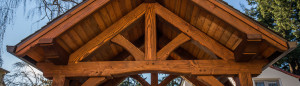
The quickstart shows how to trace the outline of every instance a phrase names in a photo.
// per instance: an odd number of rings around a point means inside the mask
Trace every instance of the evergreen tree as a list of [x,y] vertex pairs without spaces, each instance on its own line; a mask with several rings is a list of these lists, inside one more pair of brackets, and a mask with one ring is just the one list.
[[[250,8],[246,8],[242,6],[244,8],[245,14],[250,16],[269,28],[283,36],[283,37],[289,41],[296,41],[300,39],[300,27],[299,29],[300,23],[300,15],[299,11],[300,9],[300,0],[247,0],[249,5],[253,6]],[[295,74],[300,75],[299,65],[300,61],[300,48],[298,44],[298,47],[293,51],[286,56],[281,59],[273,65]]]

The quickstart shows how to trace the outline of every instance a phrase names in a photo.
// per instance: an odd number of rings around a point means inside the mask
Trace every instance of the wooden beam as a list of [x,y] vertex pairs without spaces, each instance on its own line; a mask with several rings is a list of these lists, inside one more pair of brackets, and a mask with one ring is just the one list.
[[[178,47],[178,48],[174,50],[170,53],[170,57],[174,59],[175,60],[193,60],[191,59],[195,57],[189,54],[189,53],[182,48],[180,47]],[[167,42],[171,40],[167,38],[168,37],[163,36],[161,38],[160,36],[159,43],[158,47],[162,49],[166,44],[167,46]],[[178,53],[179,52],[181,53]]]
[[69,56],[67,52],[68,51],[66,51],[53,39],[47,38],[43,38],[42,40],[41,38],[36,46],[37,47],[41,47],[43,49],[43,53],[45,54],[42,56],[55,64],[60,65],[66,65],[68,62]]
[[121,46],[127,50],[135,59],[136,61],[140,61],[144,60],[144,53],[138,48],[134,45],[128,40],[121,35],[120,34],[118,35],[111,40],[113,42]]
[[52,81],[52,86],[66,86],[69,84],[65,82],[67,81],[66,80],[65,76],[61,75],[57,75],[53,76],[53,81],[52,79],[53,83]]
[[239,77],[240,85],[243,86],[253,86],[252,78],[251,74],[246,72],[241,72],[243,73],[239,73]]
[[105,77],[92,77],[90,78],[81,85],[83,86],[97,86],[103,83],[107,80]]
[[158,86],[158,73],[151,73],[151,86]]
[[234,59],[234,53],[230,50],[218,42],[213,39],[190,24],[179,17],[175,14],[170,11],[164,7],[157,3],[155,5],[155,10],[157,14],[158,15],[171,24],[176,27],[184,33],[191,37],[194,40],[200,44],[207,48],[218,56],[225,60],[229,60]]
[[[118,78],[113,78],[113,79],[109,80],[102,84],[100,86],[117,86],[128,77],[127,76],[126,77],[118,77]],[[99,85],[98,86],[99,86]]]
[[296,42],[288,42],[289,49],[281,54],[277,57],[274,58],[276,59],[274,59],[266,65],[263,67],[263,71],[264,70],[270,66],[272,65],[283,57],[285,56],[296,48],[297,48],[298,43]]
[[207,48],[200,44],[198,44],[200,43],[194,40],[190,41],[195,45],[206,53],[210,55],[212,58],[217,59],[218,57],[211,51]]
[[169,56],[171,52],[184,43],[190,40],[190,37],[186,36],[186,35],[182,33],[180,34],[169,43],[160,50],[157,54],[157,58],[160,60],[166,60],[168,56]]
[[145,0],[146,3],[152,3],[156,2],[156,0]]
[[259,52],[263,52],[258,50],[260,49],[259,48],[262,42],[262,36],[259,34],[247,34],[246,36],[242,37],[243,39],[242,41],[234,51],[235,56],[235,60],[238,61],[243,61],[245,62],[251,60],[251,59],[256,57]]
[[156,43],[157,45],[156,40],[156,17],[154,9],[154,5],[153,3],[149,3],[148,2],[146,11],[145,16],[145,60],[156,60]]
[[97,10],[101,7],[102,7],[111,0],[87,0],[87,1],[75,7],[74,8],[74,9],[69,12],[66,13],[59,18],[55,20],[43,28],[39,31],[35,33],[31,36],[26,38],[26,40],[22,41],[20,44],[16,45],[17,47],[15,54],[18,56],[23,57],[28,50],[36,44],[37,44],[38,41],[43,38],[55,38],[59,36],[61,34],[66,31],[85,18]]
[[198,80],[197,79],[196,77],[188,76],[182,76],[183,79],[188,81],[195,85],[196,86],[208,86]]
[[37,67],[42,70],[45,77],[52,77],[55,75],[64,75],[67,77],[80,77],[84,76],[85,77],[90,76],[88,77],[97,76],[120,76],[126,74],[132,74],[147,73],[151,72],[158,71],[162,73],[181,74],[204,75],[228,75],[237,74],[241,72],[249,72],[252,74],[259,74],[261,73],[261,69],[266,63],[267,65],[267,61],[261,60],[255,60],[247,62],[241,62],[218,60],[166,60],[164,61],[111,61],[89,62],[81,62],[65,65],[56,65],[49,63],[39,63],[38,62]]
[[142,86],[150,86],[150,84],[144,79],[139,75],[131,75],[130,77],[137,80]]
[[178,75],[170,75],[164,79],[158,86],[167,86],[170,82],[171,81],[178,77]]
[[263,39],[267,41],[274,46],[278,47],[280,50],[284,51],[288,49],[288,47],[286,41],[286,40],[270,31],[262,26],[256,23],[250,21],[248,21],[252,19],[245,19],[248,17],[244,16],[241,16],[244,14],[237,14],[240,12],[235,11],[232,9],[230,9],[231,7],[225,5],[215,0],[192,0],[194,3],[202,8],[206,9],[209,12],[223,20],[237,29],[242,32],[246,34],[263,34],[262,37]]
[[146,8],[146,4],[142,4],[136,8],[132,11],[130,12],[115,23],[109,27],[104,31],[91,40],[74,52],[70,55],[69,59],[69,63],[75,63],[83,59],[89,55],[93,52],[98,48],[107,42],[122,31],[131,24],[138,19],[142,17],[142,16],[145,12]]
[[[213,76],[197,76],[197,79],[202,82],[208,86],[225,86]],[[251,86],[253,85],[248,85]]]

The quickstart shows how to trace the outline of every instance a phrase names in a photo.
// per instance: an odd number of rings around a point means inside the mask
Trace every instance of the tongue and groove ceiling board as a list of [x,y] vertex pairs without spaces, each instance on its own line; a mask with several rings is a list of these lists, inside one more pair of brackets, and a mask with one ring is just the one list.
[[[28,56],[37,62],[44,61],[43,55],[44,53],[42,49],[35,46],[39,41],[40,39],[47,38],[54,38],[54,41],[66,51],[68,55],[70,55],[91,40],[104,31],[117,21],[141,4],[143,3],[143,0],[113,0],[109,1],[103,0],[97,0],[93,2],[89,0],[78,7],[61,18],[59,18],[54,21],[44,29],[39,31],[25,40],[18,44],[15,52],[17,56]],[[229,50],[234,52],[238,46],[243,44],[243,39],[249,34],[242,32],[232,24],[222,17],[218,17],[219,15],[214,11],[209,11],[206,9],[221,10],[216,7],[221,5],[217,4],[209,8],[203,7],[198,2],[203,0],[160,0],[155,3],[158,3],[185,21],[225,47]],[[125,58],[130,55],[126,50],[117,44],[111,42],[107,42],[98,48],[93,52],[84,59],[84,61],[99,61],[120,60],[115,56],[120,56]],[[160,49],[182,32],[159,16],[156,16],[157,37],[158,49]],[[145,30],[144,31],[145,18],[141,17],[123,31],[121,33],[123,36],[138,47],[144,49],[144,44]],[[184,51],[187,55],[192,57],[186,59],[222,59],[218,56],[215,56],[211,51],[204,46],[197,46],[192,39],[174,50],[174,52],[179,51]],[[274,52],[285,50],[281,47],[275,47],[274,43],[270,43],[266,38],[264,34],[275,34],[273,33],[264,33],[262,36],[262,42],[258,51],[258,55],[250,59],[261,59],[270,57]],[[205,0],[202,2],[208,3],[209,6],[218,2]],[[90,6],[95,4],[99,4],[102,6],[91,8]],[[79,19],[73,20],[71,19],[80,15]],[[63,28],[60,32],[55,33],[54,31],[59,31],[58,28]],[[245,29],[253,29],[250,27],[245,27]],[[239,22],[232,18],[234,22]],[[175,58],[169,57],[167,59],[173,59]],[[279,39],[281,38],[276,38],[272,41]],[[227,12],[232,12],[226,9]],[[47,30],[52,28],[54,30]],[[40,35],[41,33],[41,37],[37,38]],[[89,12],[87,13],[81,13],[83,12]],[[234,14],[230,15],[234,17]],[[80,16],[84,14],[84,17]],[[174,55],[176,54],[172,53],[170,54]]]
[[[271,64],[295,48],[295,43],[288,42],[282,38],[256,22],[220,1],[216,0],[136,0],[87,0],[66,13],[51,22],[40,30],[23,40],[15,46],[8,47],[8,51],[29,63],[33,64],[45,62],[60,65],[75,64],[79,62],[93,62],[100,61],[104,62],[115,61],[135,61],[143,63],[142,60],[168,60],[190,60],[217,60],[243,62],[262,60],[269,60]],[[193,81],[191,77],[187,77]],[[124,77],[119,79],[123,80]]]

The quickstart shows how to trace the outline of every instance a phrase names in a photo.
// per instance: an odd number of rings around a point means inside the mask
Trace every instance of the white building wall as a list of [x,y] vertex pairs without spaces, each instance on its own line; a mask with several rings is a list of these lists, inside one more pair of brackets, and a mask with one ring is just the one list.
[[263,71],[259,76],[253,78],[253,82],[255,80],[260,80],[265,79],[270,80],[279,79],[279,84],[280,82],[282,86],[300,86],[300,82],[299,79],[294,77],[281,72],[272,68],[269,67]]

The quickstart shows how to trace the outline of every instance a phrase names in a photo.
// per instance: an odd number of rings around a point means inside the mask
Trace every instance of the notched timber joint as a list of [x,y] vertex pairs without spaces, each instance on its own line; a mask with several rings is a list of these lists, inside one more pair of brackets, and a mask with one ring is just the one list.
[[48,60],[49,60],[53,63],[59,65],[59,64],[64,65],[66,65],[68,60],[68,54],[61,46],[57,44],[55,40],[52,38],[43,38],[39,40],[38,43],[33,47],[38,47],[42,48],[43,51],[42,52],[44,53],[43,56],[44,57]]
[[242,37],[243,39],[243,40],[239,45],[234,51],[235,55],[235,60],[238,61],[244,62],[245,61],[249,61],[251,59],[256,57],[257,55],[258,57],[259,48],[262,42],[263,41],[262,36],[261,34],[247,34]]
[[112,42],[117,44],[121,46],[127,50],[135,59],[135,60],[139,61],[144,60],[144,55],[145,57],[144,53],[145,52],[143,52],[138,48],[134,45],[128,40],[123,36],[119,34],[110,40],[112,41]]

